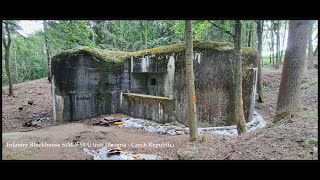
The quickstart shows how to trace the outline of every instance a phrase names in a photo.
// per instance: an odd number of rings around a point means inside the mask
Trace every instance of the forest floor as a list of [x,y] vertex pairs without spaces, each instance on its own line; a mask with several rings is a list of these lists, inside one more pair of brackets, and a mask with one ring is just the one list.
[[[120,128],[116,126],[103,127],[90,125],[106,115],[74,123],[58,124],[50,123],[50,121],[39,127],[25,127],[24,124],[29,121],[52,116],[51,88],[46,78],[22,83],[14,85],[15,97],[8,97],[8,87],[2,87],[2,158],[5,160],[20,159],[42,159],[67,160],[76,159],[83,160],[92,158],[84,152],[81,146],[71,147],[72,142],[77,142],[84,143],[89,142],[93,144],[103,143],[129,145],[123,150],[135,153],[157,154],[166,159],[206,159],[223,160],[227,159],[232,160],[269,160],[292,159],[298,160],[303,159],[313,160],[318,158],[318,69],[306,71],[303,80],[301,98],[304,106],[300,110],[295,112],[290,116],[277,123],[271,124],[270,122],[275,114],[277,97],[280,81],[281,69],[276,70],[266,66],[263,69],[263,74],[264,94],[265,102],[261,104],[256,103],[256,111],[269,123],[266,127],[247,134],[236,137],[225,137],[214,135],[203,135],[198,142],[188,142],[190,136],[186,135],[170,136],[172,135],[151,133],[141,129],[127,128]],[[149,143],[156,144],[168,143],[174,146],[157,148],[148,146]],[[29,147],[31,145],[45,143],[53,145],[60,145],[60,147]],[[25,147],[8,147],[13,144],[26,144]],[[117,114],[109,116],[120,117],[127,117],[124,115]],[[27,104],[29,100],[33,101],[32,105]],[[100,147],[92,147],[96,151]]]

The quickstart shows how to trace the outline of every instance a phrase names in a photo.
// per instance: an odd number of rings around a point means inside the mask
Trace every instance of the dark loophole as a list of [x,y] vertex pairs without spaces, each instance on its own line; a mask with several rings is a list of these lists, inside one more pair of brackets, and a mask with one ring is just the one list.
[[150,85],[156,85],[156,78],[151,78]]

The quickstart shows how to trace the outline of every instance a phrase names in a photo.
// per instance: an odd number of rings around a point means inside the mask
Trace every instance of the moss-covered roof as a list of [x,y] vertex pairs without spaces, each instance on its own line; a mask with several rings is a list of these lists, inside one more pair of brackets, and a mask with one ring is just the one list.
[[[74,50],[66,51],[59,54],[53,58],[53,60],[60,59],[60,57],[81,54],[88,54],[99,60],[112,61],[121,61],[128,58],[133,57],[137,57],[145,55],[164,54],[169,54],[181,52],[185,51],[186,48],[184,43],[178,43],[176,44],[169,45],[165,46],[161,46],[156,48],[142,50],[134,52],[115,51],[103,50],[95,48],[85,48]],[[232,50],[234,46],[230,43],[222,42],[211,42],[197,41],[193,41],[194,49],[203,50],[212,50],[225,51]],[[246,54],[255,52],[256,51],[252,48],[244,48],[243,52]]]
[[242,49],[241,47],[241,52],[247,55],[254,55],[258,54],[257,50],[255,48],[247,47],[243,47]]
[[[166,54],[182,52],[186,50],[186,48],[185,43],[178,43],[176,44],[169,45],[165,46],[161,46],[156,48],[142,50],[140,51],[133,52],[130,54],[134,57],[145,55],[160,54]],[[229,50],[233,49],[233,45],[229,43],[221,42],[210,42],[198,41],[194,41],[193,43],[194,49],[203,49],[222,50]]]

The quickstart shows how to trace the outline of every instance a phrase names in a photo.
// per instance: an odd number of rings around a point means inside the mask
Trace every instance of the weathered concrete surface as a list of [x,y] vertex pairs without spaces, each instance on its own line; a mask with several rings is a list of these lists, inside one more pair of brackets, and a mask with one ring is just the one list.
[[[75,56],[57,56],[52,62],[52,77],[53,75],[52,83],[53,105],[54,119],[57,121],[71,121],[84,119],[94,117],[102,114],[117,113],[120,105],[119,97],[121,88],[121,82],[120,82],[122,74],[117,74],[115,70],[106,73],[101,70],[101,66],[111,66],[106,62],[99,62],[91,58],[93,57],[83,54],[79,54]],[[108,69],[103,69],[104,71],[108,71]]]
[[[230,114],[228,113],[233,102],[231,98],[232,94],[233,78],[232,73],[233,49],[221,51],[195,49],[194,52],[195,56],[193,64],[194,66],[195,84],[198,119],[201,126],[222,126],[235,124],[234,120]],[[257,59],[256,51],[251,49],[243,52],[243,94],[244,110],[246,123],[252,120],[255,101],[251,99],[254,97],[254,90],[256,82],[255,78],[256,76],[252,68],[255,68]],[[174,86],[173,85],[176,109],[176,117],[179,122],[186,124],[188,124],[188,112],[186,90],[186,73],[185,68],[184,53],[181,53],[177,56],[176,63]]]
[[252,48],[242,48],[242,83],[243,89],[242,87],[243,93],[243,105],[245,118],[246,122],[250,122],[253,117],[254,112],[255,100],[257,82],[258,68],[257,69],[258,63],[258,54],[256,50]]
[[[232,86],[231,71],[230,65],[231,55],[231,50],[225,52],[215,51],[200,51],[194,50],[194,53],[198,56],[194,60],[195,89],[198,117],[199,123],[204,122],[208,125],[225,125],[228,120],[228,109],[230,92],[229,89],[231,84]],[[188,124],[188,108],[186,88],[186,74],[184,53],[180,53],[176,60],[176,67],[174,88],[174,95],[176,102],[176,116],[178,121],[185,124]]]
[[121,100],[122,108],[122,112],[131,116],[136,117],[143,118],[155,121],[155,122],[164,123],[170,122],[174,120],[175,119],[174,112],[174,102],[172,98],[170,98],[155,96],[146,95],[131,93],[123,93],[122,96],[122,102]]
[[[123,112],[136,117],[150,119],[159,122],[167,122],[175,120],[188,125],[188,112],[186,91],[185,66],[185,48],[183,43],[135,52],[117,52],[88,49],[71,53],[65,53],[54,57],[52,63],[54,120],[70,121],[88,118],[103,114]],[[228,113],[233,105],[232,97],[233,78],[232,74],[233,54],[233,46],[228,43],[200,42],[194,42],[194,72],[198,114],[200,127],[234,125],[234,120]],[[243,62],[242,67],[244,115],[247,122],[251,121],[253,115],[256,78],[257,56],[256,50],[251,48],[242,48]],[[120,93],[135,93],[147,95],[158,96],[154,98],[142,98],[138,96],[130,99]],[[156,101],[162,98],[171,98],[168,107]]]
[[173,83],[175,66],[174,58],[173,56],[163,55],[146,55],[141,58],[131,58],[131,78],[132,76],[131,85],[131,92],[149,95],[157,96],[172,97],[173,95],[173,91],[172,87]]

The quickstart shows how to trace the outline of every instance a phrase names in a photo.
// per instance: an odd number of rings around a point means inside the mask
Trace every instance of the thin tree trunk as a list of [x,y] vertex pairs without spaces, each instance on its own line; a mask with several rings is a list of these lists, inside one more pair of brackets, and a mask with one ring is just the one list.
[[317,57],[318,55],[318,44],[313,54],[314,57]]
[[310,21],[310,25],[308,35],[308,61],[309,61],[308,65],[308,69],[312,69],[314,67],[313,54],[312,36],[312,32],[313,26],[314,21]]
[[15,69],[15,82],[18,83],[18,78],[17,63],[16,51],[16,47],[13,43],[14,55]]
[[250,23],[249,33],[248,38],[248,47],[251,47],[252,31],[252,23]]
[[269,64],[273,63],[272,62],[272,48],[271,41],[272,40],[268,41],[269,49],[270,50],[269,53],[269,61],[270,59]]
[[271,42],[272,48],[272,67],[274,67],[275,66],[274,61],[274,22],[275,21],[271,20],[271,38],[272,44]]
[[282,43],[282,49],[281,47],[282,51],[281,49],[280,60],[280,64],[282,64],[283,51],[284,52],[285,51],[284,48],[285,39],[286,35],[287,25],[287,20],[285,20],[284,25],[285,23],[284,32]]
[[249,32],[248,30],[249,28],[247,23],[245,23],[245,44],[247,45],[248,44],[248,40]]
[[[261,42],[261,47],[263,44],[263,36],[264,26],[264,22],[262,19],[261,31],[262,29]],[[264,67],[264,61],[262,55],[262,46],[261,48],[261,67]]]
[[276,60],[275,69],[279,69],[280,63],[280,58],[279,60],[280,56],[280,30],[279,32],[280,28],[280,23],[279,19],[276,23],[276,39],[277,37],[276,42]]
[[95,43],[95,35],[94,26],[95,22],[94,21],[90,21],[92,22],[91,30],[92,36],[92,42]]
[[145,22],[143,31],[144,35],[143,43],[144,45],[144,49],[145,49],[149,48],[147,46],[147,22]]
[[[5,67],[7,74],[9,86],[9,96],[13,96],[14,98],[13,86],[12,77],[11,79],[10,62],[10,50],[11,40],[11,36],[8,23],[4,21],[3,24],[5,25],[5,29],[2,29],[2,37],[3,43],[5,50]],[[7,40],[5,36],[5,35],[7,35]]]
[[143,31],[144,27],[143,26],[143,21],[138,22],[140,23],[140,32],[141,30],[140,35],[140,44],[141,42],[140,46],[140,50],[143,50],[144,46],[143,39],[144,34]]
[[197,131],[197,118],[196,103],[195,88],[194,83],[193,62],[193,48],[192,27],[192,21],[190,20],[186,20],[185,22],[186,42],[186,55],[185,53],[186,59],[186,77],[187,83],[186,81],[187,89],[188,109],[189,124],[190,134],[190,141],[196,141],[198,132]]
[[245,121],[243,109],[242,88],[242,78],[241,73],[242,69],[241,50],[241,32],[242,24],[240,20],[236,20],[235,24],[234,43],[234,58],[235,56],[233,69],[234,71],[234,99],[234,115],[237,127],[238,136],[239,135],[240,135],[247,132],[246,131]]
[[51,57],[52,57],[51,53],[51,49],[49,43],[48,36],[47,21],[45,20],[43,20],[44,34],[45,43],[47,55],[48,72],[48,80],[51,84]]
[[230,37],[229,35],[228,42],[233,43],[233,39],[231,35]]
[[[313,51],[313,56],[317,58],[315,59],[318,59],[318,43],[314,52]],[[316,39],[318,39],[318,32],[315,38]]]
[[257,87],[258,101],[259,103],[263,103],[263,94],[262,87],[263,89],[262,82],[262,70],[261,65],[263,64],[262,57],[262,43],[263,27],[263,20],[259,20],[258,22],[257,20],[257,28],[258,46],[259,59],[258,62],[258,74]]
[[[219,40],[222,42],[223,42],[223,38],[224,34],[222,31],[220,34]],[[223,28],[224,28],[225,22],[224,20],[221,20],[220,23]]]
[[301,104],[300,94],[301,84],[303,74],[304,64],[304,60],[306,52],[308,37],[308,33],[310,22],[306,20],[289,20],[289,28],[288,43],[285,54],[285,58],[281,76],[280,88],[279,89],[277,104],[276,116],[273,120],[274,123],[279,120],[288,115],[299,108]]

